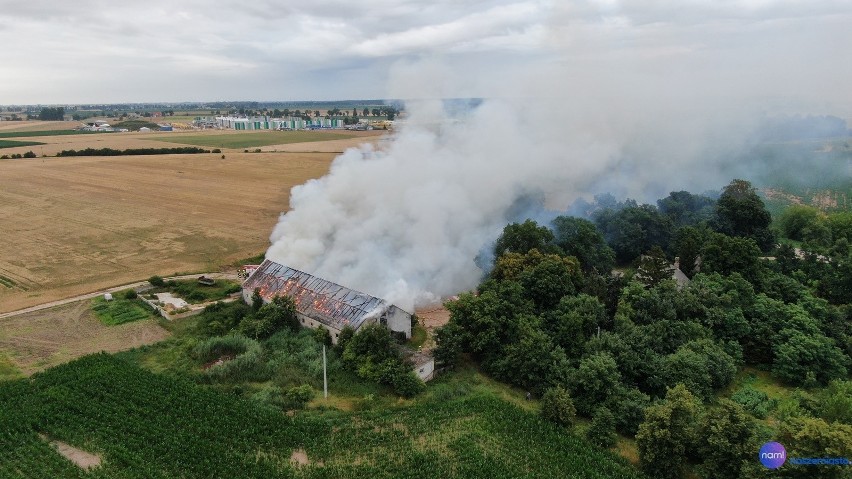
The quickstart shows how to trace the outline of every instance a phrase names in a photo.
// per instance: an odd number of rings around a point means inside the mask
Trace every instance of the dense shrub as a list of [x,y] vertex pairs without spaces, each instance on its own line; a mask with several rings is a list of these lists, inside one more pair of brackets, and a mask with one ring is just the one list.
[[295,409],[301,409],[305,407],[305,405],[313,399],[315,395],[313,388],[309,385],[303,385],[294,387],[284,390],[283,396],[287,401],[286,406]]
[[541,416],[545,419],[564,426],[569,426],[573,424],[576,416],[576,410],[568,391],[561,387],[557,386],[546,390],[541,401]]
[[773,410],[777,405],[777,401],[768,397],[766,393],[755,389],[749,386],[745,386],[734,393],[731,397],[732,401],[742,406],[744,409],[755,417],[761,419],[765,419],[769,412]]
[[615,431],[615,417],[609,409],[605,407],[600,407],[595,412],[593,416],[591,425],[587,431],[586,435],[590,442],[599,446],[608,448],[615,445],[617,437]]
[[238,335],[211,338],[198,344],[193,351],[195,357],[202,363],[208,363],[219,359],[223,359],[222,363],[210,365],[206,372],[208,377],[215,380],[239,382],[252,381],[261,381],[269,379],[269,373],[263,360],[263,350],[257,341]]
[[347,368],[356,372],[359,377],[391,386],[397,394],[406,397],[411,397],[423,391],[425,387],[422,382],[411,370],[410,366],[402,360],[401,353],[392,338],[390,331],[383,326],[372,324],[361,328],[357,334],[346,340],[342,356],[343,363]]
[[157,287],[163,287],[165,286],[165,282],[162,277],[156,275],[149,278],[148,281],[152,286]]

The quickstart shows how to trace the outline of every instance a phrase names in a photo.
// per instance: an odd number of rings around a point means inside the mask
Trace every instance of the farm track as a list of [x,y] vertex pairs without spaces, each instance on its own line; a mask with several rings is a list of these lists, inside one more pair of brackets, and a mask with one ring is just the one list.
[[[46,303],[10,312],[0,313],[0,319],[6,318],[39,311],[100,296],[106,293],[111,293],[132,288],[137,288],[149,285],[148,281],[139,281],[137,282],[111,287],[88,293]],[[238,276],[233,273],[209,272],[211,273],[204,273],[167,277],[163,280],[174,280],[193,279],[203,275],[215,279],[222,279],[237,280]]]

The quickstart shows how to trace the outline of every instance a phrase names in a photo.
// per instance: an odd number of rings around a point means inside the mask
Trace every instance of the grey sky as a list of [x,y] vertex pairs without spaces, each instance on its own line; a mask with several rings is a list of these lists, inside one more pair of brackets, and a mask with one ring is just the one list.
[[90,0],[29,2],[0,0],[0,104],[231,100],[280,100],[450,96],[537,95],[533,81],[528,91],[502,79],[532,73],[605,95],[622,88],[660,92],[669,83],[671,95],[761,96],[769,103],[780,98],[818,109],[849,108],[852,82],[852,2],[823,0],[801,1],[742,0],[672,1],[639,0],[537,1],[486,0],[464,1],[357,0],[306,2],[281,1],[226,2],[205,0],[126,2]]

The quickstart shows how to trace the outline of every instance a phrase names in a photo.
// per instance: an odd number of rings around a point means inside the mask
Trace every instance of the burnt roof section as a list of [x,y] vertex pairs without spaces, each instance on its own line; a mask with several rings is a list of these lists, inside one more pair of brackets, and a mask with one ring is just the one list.
[[357,330],[366,319],[374,317],[378,320],[381,315],[398,308],[384,300],[340,285],[267,259],[245,281],[243,288],[252,291],[258,288],[261,296],[268,301],[279,295],[289,296],[293,300],[298,311],[327,325],[339,329],[347,325]]

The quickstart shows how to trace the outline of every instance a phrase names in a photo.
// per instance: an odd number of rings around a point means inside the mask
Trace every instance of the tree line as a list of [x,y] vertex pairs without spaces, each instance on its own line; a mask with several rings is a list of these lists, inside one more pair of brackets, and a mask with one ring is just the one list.
[[[524,388],[542,399],[542,414],[558,423],[571,424],[575,415],[591,418],[590,439],[602,445],[611,445],[617,432],[636,439],[642,469],[652,477],[681,478],[688,463],[703,477],[760,477],[755,455],[761,441],[781,437],[790,454],[825,456],[829,443],[847,456],[852,452],[851,399],[852,329],[849,324],[852,256],[835,248],[833,256],[791,255],[789,247],[777,247],[770,214],[748,181],[734,180],[715,198],[676,191],[653,206],[630,201],[619,204],[603,197],[592,206],[591,219],[561,216],[545,227],[530,221],[508,224],[495,244],[495,265],[476,291],[447,304],[451,321],[437,331],[436,359],[441,367],[452,368],[467,354],[494,378]],[[774,404],[754,389],[737,390],[730,400],[718,398],[745,366],[769,371],[775,379],[802,392],[782,404]],[[691,281],[679,283],[671,280],[673,257]],[[769,429],[755,418],[770,410],[778,425]],[[611,274],[614,264],[634,266],[624,274]],[[835,234],[848,239],[852,229],[840,227]]]

